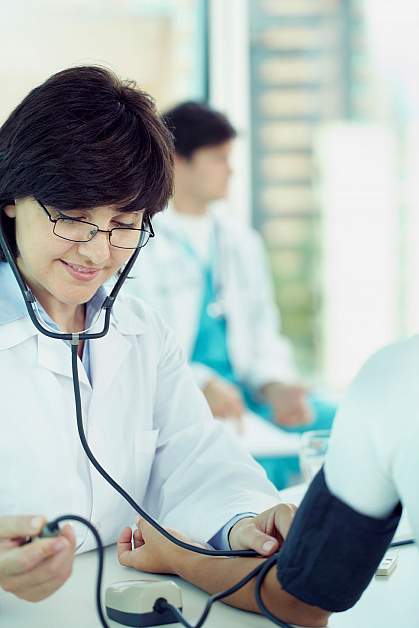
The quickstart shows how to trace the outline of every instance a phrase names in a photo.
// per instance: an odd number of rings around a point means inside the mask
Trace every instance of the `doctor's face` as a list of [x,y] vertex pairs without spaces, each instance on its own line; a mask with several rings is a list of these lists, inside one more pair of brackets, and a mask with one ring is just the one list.
[[[16,238],[18,250],[18,265],[27,282],[43,306],[47,307],[52,301],[61,305],[76,306],[88,302],[100,286],[116,273],[132,254],[132,250],[116,248],[110,245],[108,234],[98,232],[90,242],[73,242],[60,238],[53,233],[54,226],[43,209],[33,197],[16,200],[16,205],[8,205],[4,210],[10,218],[15,218]],[[142,222],[142,212],[125,213],[108,206],[86,210],[74,210],[61,212],[66,215],[96,224],[101,229],[107,230],[123,225],[139,228]],[[58,217],[57,211],[50,207],[46,207],[53,218]]]

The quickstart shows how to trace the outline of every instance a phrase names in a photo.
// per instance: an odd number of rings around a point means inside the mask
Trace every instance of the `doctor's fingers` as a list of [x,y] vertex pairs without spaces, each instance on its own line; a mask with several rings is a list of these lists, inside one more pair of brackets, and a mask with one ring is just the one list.
[[71,526],[67,525],[61,529],[60,536],[52,538],[42,539],[38,539],[31,543],[11,549],[1,554],[0,559],[0,585],[3,586],[4,580],[10,577],[22,575],[31,571],[47,559],[67,549],[72,556],[74,554],[75,544],[75,537]]
[[0,560],[1,558],[2,553],[6,552],[13,548],[21,546],[25,539],[21,538],[16,538],[18,539],[14,539],[0,540]]
[[215,417],[221,419],[241,419],[244,412],[244,408],[242,404],[228,399],[222,399],[217,402],[212,408],[212,412]]
[[264,512],[252,519],[247,519],[237,531],[236,540],[234,549],[252,549],[265,556],[269,556],[279,549],[288,532],[292,522],[296,509],[295,505],[283,503],[276,506]]
[[278,505],[274,510],[274,524],[276,529],[280,534],[284,540],[287,536],[297,510],[297,506],[293,504],[289,503],[284,503]]
[[54,555],[44,559],[40,564],[27,572],[20,575],[11,576],[5,580],[2,584],[4,590],[11,593],[24,600],[35,602],[44,599],[53,593],[64,584],[71,575],[74,557],[74,550],[67,540],[61,551],[56,551]]
[[70,546],[68,541],[60,537],[61,538],[48,539],[42,540],[16,548],[2,554],[0,558],[0,585],[4,587],[4,582],[9,578],[23,575],[30,572],[51,557],[63,551]]
[[301,407],[302,417],[305,423],[308,424],[314,421],[314,411],[313,409],[308,402],[307,402],[305,398],[302,402]]
[[308,407],[302,406],[299,408],[291,412],[284,414],[279,411],[276,415],[276,422],[279,424],[287,427],[291,427],[303,425],[309,425],[313,420],[313,415],[312,410]]
[[26,516],[0,516],[0,539],[12,539],[22,537],[37,536],[48,519],[42,516],[24,515]]
[[241,400],[236,401],[232,407],[231,412],[231,416],[236,419],[241,420],[245,411],[245,409],[244,405]]
[[256,525],[256,517],[253,521],[249,520],[243,521],[242,525],[237,527],[234,535],[230,531],[230,544],[232,549],[237,550],[245,550],[250,549],[256,551],[259,555],[267,556],[271,554],[279,548],[280,542],[272,535],[270,535],[263,531]]
[[226,418],[231,418],[240,419],[244,413],[245,409],[244,404],[241,397],[239,393],[232,389],[226,396],[223,401],[222,408],[223,414],[222,416]]
[[232,419],[239,422],[242,418],[244,411],[245,410],[236,405],[226,404],[217,416],[224,419]]

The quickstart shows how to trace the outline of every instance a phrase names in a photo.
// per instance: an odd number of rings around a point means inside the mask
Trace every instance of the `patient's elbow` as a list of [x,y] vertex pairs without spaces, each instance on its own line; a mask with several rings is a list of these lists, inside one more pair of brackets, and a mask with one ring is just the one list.
[[262,588],[262,597],[265,604],[270,611],[277,617],[286,622],[303,626],[309,626],[313,628],[322,628],[326,626],[331,613],[318,607],[310,605],[302,601],[285,591],[278,580],[274,571],[271,571],[268,575]]

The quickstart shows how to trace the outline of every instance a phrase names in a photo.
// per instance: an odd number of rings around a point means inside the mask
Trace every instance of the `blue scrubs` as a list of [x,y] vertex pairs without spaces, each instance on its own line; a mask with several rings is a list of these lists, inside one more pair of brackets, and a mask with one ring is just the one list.
[[[272,408],[267,404],[260,401],[248,387],[238,380],[230,360],[227,342],[228,325],[225,316],[214,317],[209,315],[209,309],[217,300],[217,293],[214,278],[213,266],[209,265],[203,268],[204,280],[204,289],[200,314],[200,320],[191,360],[205,365],[214,370],[221,377],[236,385],[240,389],[246,404],[249,409],[268,421],[273,422]],[[300,480],[299,459],[295,456],[277,458],[273,457],[260,457],[256,460],[262,465],[271,481],[280,489]],[[312,408],[314,419],[310,425],[291,428],[280,428],[290,432],[302,432],[314,429],[329,429],[332,424],[336,409],[335,405],[327,402],[314,395],[309,395],[308,400]]]

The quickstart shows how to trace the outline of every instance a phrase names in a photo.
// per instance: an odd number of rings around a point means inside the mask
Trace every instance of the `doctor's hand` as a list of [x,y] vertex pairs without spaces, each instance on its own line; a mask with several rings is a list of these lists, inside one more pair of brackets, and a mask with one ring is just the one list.
[[32,538],[38,535],[47,521],[45,517],[21,516],[1,516],[0,521],[0,587],[26,601],[37,602],[49,596],[62,586],[71,574],[76,541],[72,527],[68,524],[62,528],[60,536],[52,538],[36,539],[32,542],[24,544],[28,537]]
[[263,397],[273,408],[275,422],[284,427],[292,427],[310,424],[313,420],[313,413],[306,399],[307,390],[304,386],[283,384],[279,382],[273,382],[264,386],[261,390]]
[[254,517],[247,517],[240,520],[234,525],[229,534],[229,540],[231,549],[238,550],[245,550],[250,549],[255,551],[264,556],[268,556],[278,551],[287,535],[297,509],[296,505],[285,503],[281,503],[269,509]]
[[214,377],[208,381],[203,391],[213,415],[218,418],[231,418],[240,419],[245,411],[245,407],[242,398],[241,394],[238,388],[226,380],[219,377]]
[[[137,524],[137,528],[133,534],[131,528],[124,528],[118,539],[117,550],[119,562],[123,565],[147,572],[173,574],[177,572],[177,563],[182,560],[186,550],[180,548],[160,534],[156,529],[143,519],[139,518]],[[179,539],[198,547],[207,547],[192,541],[180,533],[171,529],[167,529],[170,533]]]

